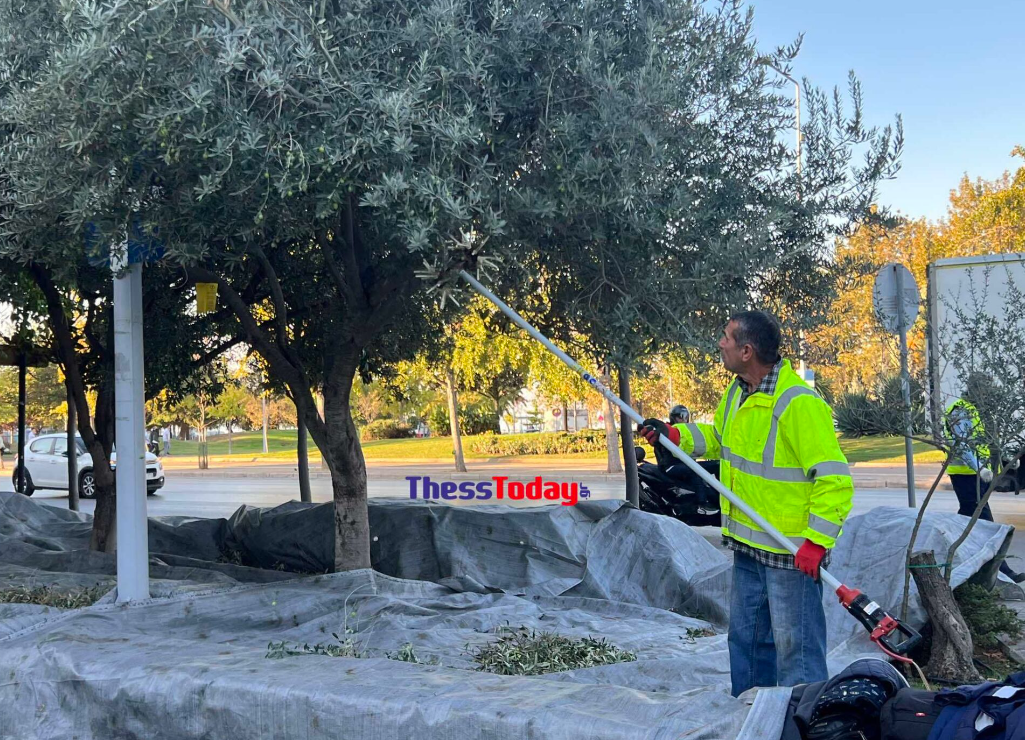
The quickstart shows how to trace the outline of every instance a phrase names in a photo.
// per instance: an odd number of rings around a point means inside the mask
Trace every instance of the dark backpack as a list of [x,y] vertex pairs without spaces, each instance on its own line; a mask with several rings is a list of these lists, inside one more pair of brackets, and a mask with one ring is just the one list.
[[880,716],[880,740],[927,740],[935,722],[942,708],[935,703],[936,692],[909,688],[903,688],[885,704]]

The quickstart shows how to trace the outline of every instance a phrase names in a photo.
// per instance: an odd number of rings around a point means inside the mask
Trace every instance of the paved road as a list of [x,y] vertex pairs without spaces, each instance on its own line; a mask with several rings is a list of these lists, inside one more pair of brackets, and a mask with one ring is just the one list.
[[[172,474],[165,489],[148,499],[149,514],[154,516],[175,515],[206,517],[226,517],[242,505],[268,507],[298,499],[298,484],[294,478],[271,477],[261,478],[220,478],[209,476],[174,479]],[[860,488],[856,490],[853,513],[862,513],[877,506],[906,505],[906,492],[900,489],[886,488]],[[991,506],[998,521],[1013,525],[1019,532],[1025,527],[1025,497],[1011,494],[997,494]],[[374,498],[385,497],[409,498],[409,483],[401,478],[371,476],[369,482],[369,495]],[[611,499],[622,497],[622,483],[583,475],[578,477],[591,490],[591,499]],[[1018,537],[1016,533],[1010,552],[1012,568],[1025,571],[1025,536]],[[957,502],[952,492],[938,491],[930,507],[931,511],[957,511]],[[314,502],[328,502],[331,497],[330,484],[327,479],[320,478],[310,481]],[[55,506],[67,507],[67,497],[64,492],[38,491],[33,498]],[[714,529],[704,528],[702,533],[714,542],[719,538]],[[82,500],[81,511],[92,513],[95,502]],[[925,491],[918,491],[918,503],[924,499]],[[11,490],[9,482],[4,481],[6,490]],[[468,502],[482,505],[489,502]],[[525,501],[520,505],[533,505]],[[516,503],[506,500],[502,503]]]

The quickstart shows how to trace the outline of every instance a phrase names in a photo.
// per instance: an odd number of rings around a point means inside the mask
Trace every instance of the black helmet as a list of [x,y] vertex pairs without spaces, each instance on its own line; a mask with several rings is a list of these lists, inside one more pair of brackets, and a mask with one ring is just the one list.
[[686,406],[682,405],[676,405],[670,410],[669,417],[670,424],[687,423],[690,419],[690,413]]

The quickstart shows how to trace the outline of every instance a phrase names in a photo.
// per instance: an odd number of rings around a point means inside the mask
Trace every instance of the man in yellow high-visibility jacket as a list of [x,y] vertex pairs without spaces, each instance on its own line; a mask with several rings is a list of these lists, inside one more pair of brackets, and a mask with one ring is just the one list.
[[733,696],[755,686],[795,685],[827,679],[826,632],[819,568],[828,564],[828,555],[852,506],[853,486],[848,465],[836,439],[831,409],[779,355],[780,328],[773,316],[759,310],[736,314],[727,325],[719,345],[725,368],[737,376],[720,402],[712,424],[682,424],[670,426],[656,419],[647,419],[639,431],[653,444],[662,433],[691,455],[721,460],[720,481],[798,547],[794,557],[726,499],[721,500],[724,544],[734,552],[732,595],[728,638]]
[[[957,399],[948,406],[944,421],[951,440],[953,458],[947,470],[951,483],[959,504],[958,514],[969,517],[973,515],[981,496],[987,492],[994,476],[989,466],[991,456],[985,428],[975,400],[986,407],[992,394],[998,393],[989,379],[981,373],[974,373],[968,378],[964,398]],[[1025,573],[1015,572],[1005,560],[1000,564],[1000,571],[1017,583],[1025,583]],[[980,520],[994,521],[988,502],[980,513]]]

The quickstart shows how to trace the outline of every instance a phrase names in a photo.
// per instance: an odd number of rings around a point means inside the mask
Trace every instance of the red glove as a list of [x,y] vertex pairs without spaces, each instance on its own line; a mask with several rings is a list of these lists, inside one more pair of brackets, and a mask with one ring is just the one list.
[[658,419],[650,418],[645,420],[643,424],[638,426],[637,433],[650,443],[653,447],[658,443],[659,435],[664,435],[674,444],[679,445],[681,437],[680,432],[677,428],[668,425]]
[[806,540],[803,545],[799,548],[795,556],[795,564],[800,571],[817,581],[819,577],[819,567],[827,549],[809,540]]

